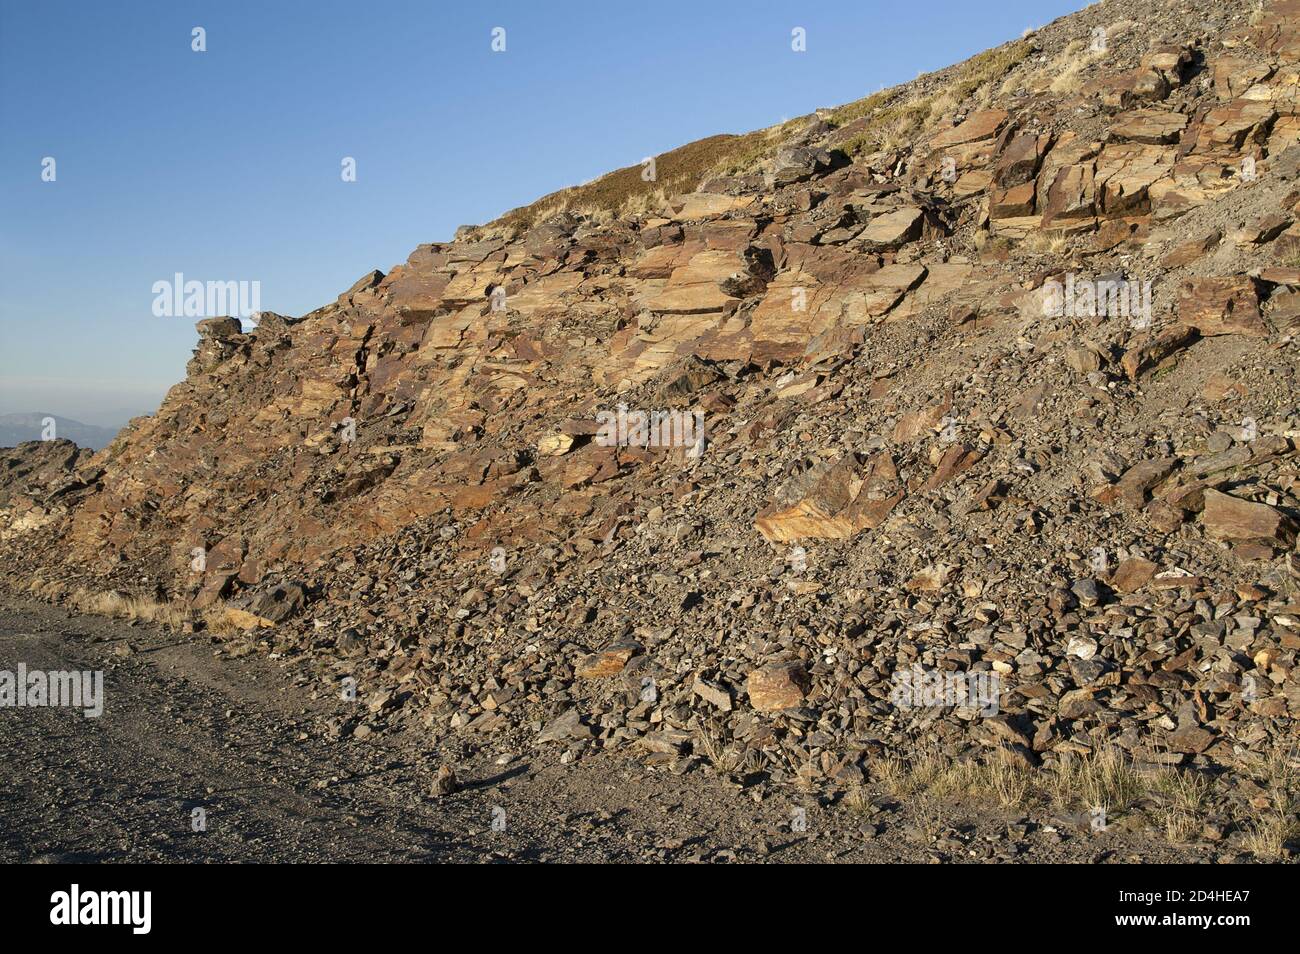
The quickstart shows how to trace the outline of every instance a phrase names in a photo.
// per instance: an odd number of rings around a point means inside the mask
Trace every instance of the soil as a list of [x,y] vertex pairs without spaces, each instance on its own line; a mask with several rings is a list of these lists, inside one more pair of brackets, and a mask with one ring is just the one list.
[[[103,670],[105,707],[98,719],[69,708],[0,708],[0,747],[10,755],[0,763],[0,862],[638,862],[681,861],[727,862],[1153,862],[1221,860],[1214,846],[1173,847],[1145,831],[1087,832],[1085,820],[974,811],[965,806],[911,803],[880,792],[864,809],[755,779],[727,779],[703,764],[680,776],[646,767],[627,755],[596,753],[565,765],[547,748],[452,765],[461,788],[448,796],[431,796],[432,781],[443,763],[435,746],[412,730],[364,738],[333,738],[329,727],[351,706],[328,690],[313,691],[294,664],[257,655],[228,659],[206,638],[9,599],[0,610],[0,670]],[[195,808],[205,812],[205,830],[194,831]]]

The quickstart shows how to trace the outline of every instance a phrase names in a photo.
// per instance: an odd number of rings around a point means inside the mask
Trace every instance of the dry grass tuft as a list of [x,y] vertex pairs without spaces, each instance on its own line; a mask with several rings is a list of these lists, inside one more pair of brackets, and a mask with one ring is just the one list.
[[36,577],[27,586],[28,593],[41,600],[52,603],[58,603],[64,601],[68,594],[68,587],[60,581],[46,581]]
[[890,794],[902,798],[924,797],[943,801],[991,803],[1008,810],[1022,807],[1035,799],[1032,769],[1006,750],[996,750],[983,759],[952,760],[930,747],[922,747],[909,761],[895,754],[870,762],[869,775]]
[[1059,256],[1067,247],[1068,239],[1064,234],[1058,233],[1054,234],[1037,230],[1020,242],[1020,248],[1033,254]]
[[174,603],[164,603],[150,597],[126,594],[116,591],[92,591],[80,586],[67,597],[67,601],[80,612],[89,614],[156,624],[172,630],[180,630],[185,618],[185,613],[182,607]]
[[720,775],[728,776],[753,772],[760,770],[762,766],[762,758],[757,752],[744,746],[728,743],[719,735],[707,728],[701,728],[696,731],[693,741],[693,752],[706,759]]
[[1127,756],[1116,748],[1109,747],[1080,756],[1072,755],[1061,760],[1047,782],[1048,792],[1055,803],[1067,808],[1086,809],[1101,808],[1109,812],[1123,811],[1144,795],[1145,788],[1142,779]]
[[1248,825],[1243,841],[1245,849],[1262,858],[1279,859],[1287,856],[1292,842],[1300,838],[1300,750],[1293,744],[1289,746],[1275,745],[1266,752],[1257,755],[1247,769],[1252,779],[1265,790],[1270,805]]
[[1244,848],[1252,854],[1261,858],[1277,860],[1289,856],[1290,844],[1300,837],[1300,822],[1294,817],[1272,811],[1263,815],[1252,823],[1245,833],[1242,842]]
[[932,789],[940,776],[950,764],[941,758],[935,750],[924,746],[909,760],[893,753],[870,762],[868,767],[869,775],[889,794],[902,798],[907,798]]
[[655,181],[642,179],[643,167],[639,164],[619,169],[586,183],[543,196],[530,205],[512,210],[498,219],[495,224],[507,230],[522,231],[561,211],[577,211],[607,221],[615,216],[661,205],[667,196],[695,191],[702,182],[714,176],[739,174],[748,170],[764,157],[772,153],[796,130],[806,122],[808,117],[800,117],[775,126],[740,135],[723,134],[696,141],[655,156]]
[[929,121],[932,111],[932,97],[919,97],[876,108],[852,119],[852,135],[840,144],[840,148],[849,156],[856,156],[868,151],[879,149],[893,149],[903,144]]
[[[1170,843],[1184,843],[1202,827],[1215,785],[1213,776],[1194,770],[1167,768],[1143,777],[1127,754],[1115,746],[1063,757],[1053,770],[1034,769],[1008,750],[996,750],[982,758],[950,759],[931,746],[922,746],[907,759],[893,753],[869,763],[869,777],[889,794],[910,801],[921,814],[932,814],[940,803],[991,805],[1010,811],[1042,803],[1073,812],[1100,808],[1109,813],[1123,812],[1143,803]],[[1245,849],[1261,858],[1276,859],[1287,857],[1300,837],[1300,758],[1295,747],[1276,747],[1258,756],[1246,772],[1265,791],[1269,807],[1253,819],[1242,836]],[[852,792],[850,806],[867,804],[870,795],[865,790]]]
[[203,609],[200,616],[206,631],[212,635],[222,637],[236,636],[244,631],[231,621],[224,605],[214,604]]
[[631,215],[642,215],[662,211],[667,204],[669,198],[662,188],[657,188],[647,193],[638,193],[628,197],[623,206],[623,213]]
[[981,91],[984,95],[982,100],[986,103],[991,93],[991,84],[1002,80],[1007,73],[1026,59],[1032,52],[1033,44],[1024,38],[977,55],[964,63],[954,83],[946,92],[959,104],[968,97]]
[[1032,769],[1005,750],[997,750],[986,765],[986,788],[1000,807],[1008,810],[1022,807],[1033,800],[1034,792]]
[[1054,94],[1062,96],[1077,93],[1083,86],[1083,72],[1107,56],[1107,52],[1091,50],[1090,41],[1082,39],[1074,39],[1048,65],[1044,71],[1048,75],[1053,77],[1047,89]]
[[866,811],[871,807],[872,797],[866,785],[855,785],[849,789],[844,798],[844,806],[853,812],[861,812]]
[[[1037,804],[1049,804],[1071,810],[1104,809],[1109,812],[1123,811],[1148,794],[1148,787],[1125,753],[1113,748],[1063,759],[1054,770],[1036,769],[1010,750],[997,749],[980,758],[952,759],[925,745],[906,759],[894,753],[872,761],[868,767],[870,778],[886,792],[899,798],[994,806],[1011,812]],[[1171,807],[1189,817],[1178,822],[1193,818],[1208,794],[1209,782],[1189,777],[1185,779],[1169,779],[1164,782]]]
[[1198,772],[1175,769],[1165,769],[1155,774],[1150,781],[1152,792],[1160,801],[1157,818],[1165,833],[1166,839],[1172,843],[1183,843],[1200,828],[1204,811],[1213,786],[1213,779]]

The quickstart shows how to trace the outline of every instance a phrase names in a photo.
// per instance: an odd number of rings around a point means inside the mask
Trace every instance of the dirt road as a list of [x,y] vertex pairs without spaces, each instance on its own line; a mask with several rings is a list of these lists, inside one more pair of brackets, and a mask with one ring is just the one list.
[[1201,848],[1177,851],[1155,840],[1072,832],[1026,819],[925,810],[883,796],[866,811],[820,802],[816,796],[728,779],[703,766],[680,777],[650,770],[629,756],[597,755],[566,766],[549,750],[522,751],[513,759],[454,765],[464,789],[446,797],[432,798],[429,788],[442,761],[435,748],[410,731],[361,739],[332,737],[327,725],[345,704],[328,692],[311,692],[288,663],[261,657],[226,658],[205,638],[65,612],[42,604],[7,599],[0,613],[0,669],[103,671],[103,714],[95,719],[69,708],[0,708],[0,861],[172,862],[685,861],[1063,861],[1210,860]]

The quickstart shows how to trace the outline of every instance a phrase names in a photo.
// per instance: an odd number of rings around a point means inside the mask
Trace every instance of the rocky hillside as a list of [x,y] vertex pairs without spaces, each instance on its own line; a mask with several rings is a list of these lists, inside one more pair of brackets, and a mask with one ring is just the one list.
[[850,104],[744,136],[708,139],[416,249],[402,265],[365,275],[334,302],[298,319],[264,314],[253,332],[229,318],[203,320],[187,379],[93,459],[36,444],[5,452],[0,555],[8,585],[50,597],[115,589],[181,606],[194,627],[304,662],[304,678],[355,679],[363,706],[337,732],[363,735],[414,722],[448,751],[544,744],[571,759],[603,746],[684,771],[694,761],[822,784],[855,782],[872,757],[927,741],[957,755],[999,747],[1034,765],[1115,747],[1148,763],[1229,763],[1294,735],[1300,707],[1300,601],[1297,337],[1300,309],[1300,0],[1126,0],[1094,6],[972,60]]

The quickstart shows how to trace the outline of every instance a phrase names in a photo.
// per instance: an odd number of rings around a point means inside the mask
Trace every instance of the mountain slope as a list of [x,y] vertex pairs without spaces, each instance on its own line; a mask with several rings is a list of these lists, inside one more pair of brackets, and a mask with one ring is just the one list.
[[[5,565],[49,595],[87,588],[147,589],[285,656],[306,658],[327,678],[356,677],[368,708],[341,732],[417,721],[447,748],[555,742],[576,756],[589,746],[621,747],[675,767],[701,756],[784,780],[854,783],[875,758],[923,740],[954,755],[1004,747],[1032,765],[1111,748],[1159,763],[1235,762],[1289,736],[1299,707],[1297,603],[1296,334],[1300,284],[1300,4],[1134,2],[1091,7],[986,55],[836,110],[658,157],[654,187],[630,169],[415,250],[402,266],[365,276],[334,302],[298,320],[265,314],[253,334],[231,319],[204,320],[187,379],[87,465],[58,499],[18,487],[0,519],[46,532],[4,532]],[[652,437],[636,413],[660,415]]]

